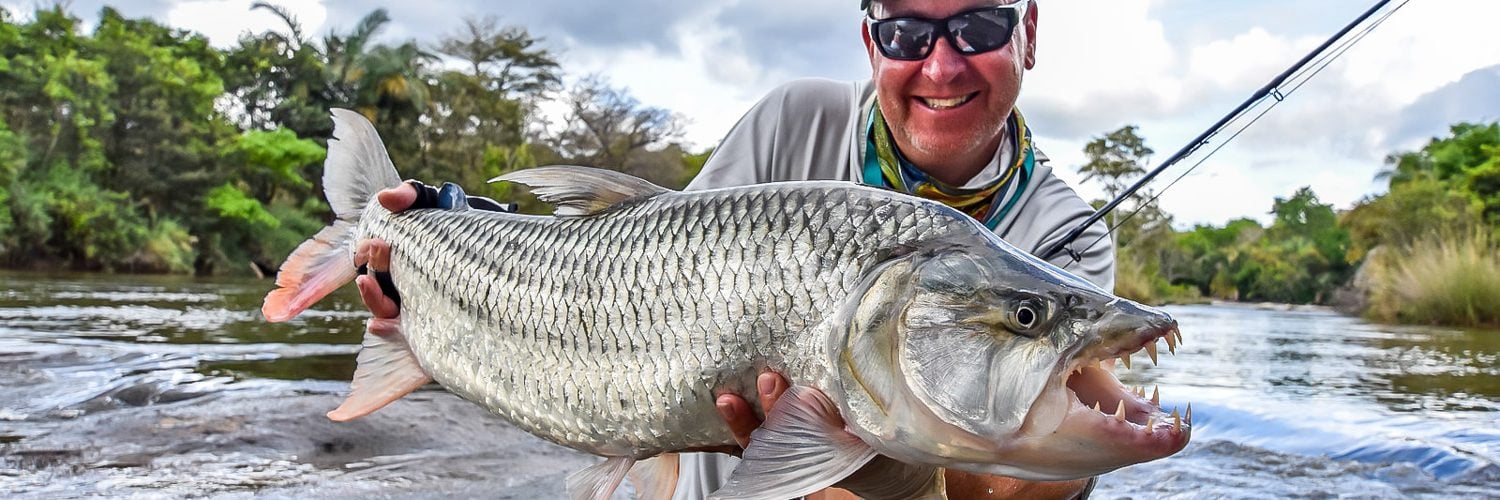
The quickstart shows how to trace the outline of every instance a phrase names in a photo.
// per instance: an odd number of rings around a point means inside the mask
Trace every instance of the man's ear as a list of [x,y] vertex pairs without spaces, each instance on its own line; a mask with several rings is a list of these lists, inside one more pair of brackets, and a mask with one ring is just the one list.
[[874,63],[875,51],[871,37],[866,22],[862,19],[859,24],[859,28],[864,45],[867,51],[867,56],[869,59],[873,69]]
[[1035,64],[1036,39],[1037,31],[1037,22],[1039,6],[1035,0],[1022,0],[1031,2],[1023,22],[1026,37],[1026,41],[1024,51],[1024,66],[1026,70],[1032,70]]

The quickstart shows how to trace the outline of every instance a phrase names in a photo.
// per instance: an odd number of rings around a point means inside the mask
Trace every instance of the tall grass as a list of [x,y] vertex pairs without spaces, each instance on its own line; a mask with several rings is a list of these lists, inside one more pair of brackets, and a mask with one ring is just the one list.
[[1207,302],[1195,287],[1187,285],[1173,285],[1159,273],[1158,266],[1147,263],[1147,258],[1138,255],[1135,249],[1128,246],[1117,248],[1115,263],[1115,294],[1122,297],[1144,304],[1157,305],[1166,304],[1201,303]]
[[1389,322],[1493,327],[1500,326],[1500,245],[1491,237],[1482,232],[1459,236],[1435,237],[1419,241],[1408,247],[1371,256],[1370,267],[1370,305],[1366,313],[1374,319]]

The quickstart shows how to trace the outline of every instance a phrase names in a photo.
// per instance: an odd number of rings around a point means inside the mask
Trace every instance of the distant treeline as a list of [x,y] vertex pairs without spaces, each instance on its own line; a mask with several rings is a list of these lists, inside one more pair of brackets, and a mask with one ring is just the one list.
[[[1350,209],[1339,213],[1306,186],[1271,203],[1269,228],[1249,218],[1232,221],[1223,226],[1199,225],[1186,232],[1173,229],[1171,217],[1160,210],[1148,192],[1137,196],[1109,219],[1116,228],[1118,294],[1148,302],[1186,302],[1206,299],[1331,304],[1387,321],[1484,326],[1500,326],[1500,204],[1500,123],[1480,124],[1462,123],[1451,126],[1449,136],[1433,139],[1420,150],[1390,154],[1377,178],[1388,182],[1388,192],[1363,199]],[[1152,153],[1132,125],[1095,139],[1084,149],[1090,161],[1079,169],[1091,180],[1098,179],[1112,197],[1144,172],[1145,158]]]
[[[476,194],[512,198],[507,186],[490,186],[484,181],[510,170],[548,163],[575,163],[620,169],[667,186],[680,187],[701,167],[707,153],[688,153],[675,143],[681,136],[681,119],[666,110],[646,107],[601,77],[587,75],[565,89],[556,55],[522,27],[498,25],[493,19],[469,19],[433,46],[373,42],[389,18],[383,9],[370,13],[348,32],[310,38],[291,15],[278,7],[257,3],[286,22],[282,29],[244,36],[228,49],[214,48],[203,36],[145,19],[128,19],[112,8],[103,9],[93,33],[82,33],[79,20],[58,7],[36,11],[26,22],[0,8],[0,265],[211,274],[271,271],[294,246],[324,225],[331,215],[321,199],[321,165],[330,131],[329,107],[352,108],[374,121],[403,176],[430,181],[454,181]],[[558,100],[568,112],[560,124],[544,123],[536,109],[544,100]]]
[[[708,153],[683,151],[681,120],[667,110],[647,107],[597,75],[564,89],[557,56],[522,27],[498,25],[493,19],[470,19],[432,46],[373,42],[389,18],[384,10],[374,10],[348,32],[309,37],[290,14],[276,6],[255,4],[285,21],[282,29],[244,36],[228,49],[214,48],[200,35],[103,9],[93,33],[81,33],[80,21],[57,7],[36,11],[26,23],[0,8],[0,265],[211,274],[269,272],[299,243],[330,220],[319,184],[332,107],[354,108],[375,122],[396,165],[407,178],[457,182],[473,193],[536,206],[526,195],[484,181],[508,171],[541,164],[572,163],[619,169],[670,187],[682,187],[702,166]],[[1296,303],[1343,303],[1384,320],[1500,325],[1500,268],[1495,243],[1500,237],[1500,124],[1456,124],[1448,137],[1434,139],[1421,150],[1391,155],[1381,176],[1391,188],[1340,214],[1305,187],[1272,203],[1269,228],[1249,218],[1180,232],[1145,192],[1110,216],[1118,251],[1118,293],[1147,302],[1218,299]],[[1089,161],[1078,169],[1113,196],[1142,174],[1151,151],[1132,125],[1099,137],[1084,148]],[[557,100],[567,110],[560,123],[545,123],[536,110],[546,100]]]

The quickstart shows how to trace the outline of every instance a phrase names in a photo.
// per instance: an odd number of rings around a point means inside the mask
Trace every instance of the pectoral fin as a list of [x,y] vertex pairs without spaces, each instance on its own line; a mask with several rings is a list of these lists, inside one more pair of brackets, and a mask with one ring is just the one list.
[[611,457],[606,460],[570,475],[567,479],[566,489],[569,497],[573,500],[608,500],[636,461],[632,458],[624,457]]
[[836,487],[846,489],[865,500],[941,500],[947,498],[943,470],[935,466],[907,464],[882,455],[875,458],[857,472],[836,484]]
[[422,370],[401,331],[398,319],[373,318],[369,321],[362,346],[357,358],[357,366],[351,386],[351,393],[339,407],[326,415],[333,421],[347,421],[367,415],[398,399],[431,381],[431,377]]
[[789,389],[776,404],[761,427],[753,433],[740,465],[735,469],[726,485],[709,497],[724,500],[745,499],[775,499],[800,497],[830,486],[853,473],[876,456],[876,451],[847,430],[833,403],[818,390],[797,386]]

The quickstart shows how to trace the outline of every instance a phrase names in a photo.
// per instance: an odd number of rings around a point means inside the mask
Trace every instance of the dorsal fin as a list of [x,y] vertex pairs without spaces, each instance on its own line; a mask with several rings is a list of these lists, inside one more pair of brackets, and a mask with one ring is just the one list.
[[640,178],[618,172],[590,167],[557,165],[533,168],[516,171],[494,178],[489,182],[506,181],[527,185],[541,201],[554,205],[556,216],[583,216],[597,213],[624,201],[652,196],[670,191]]

